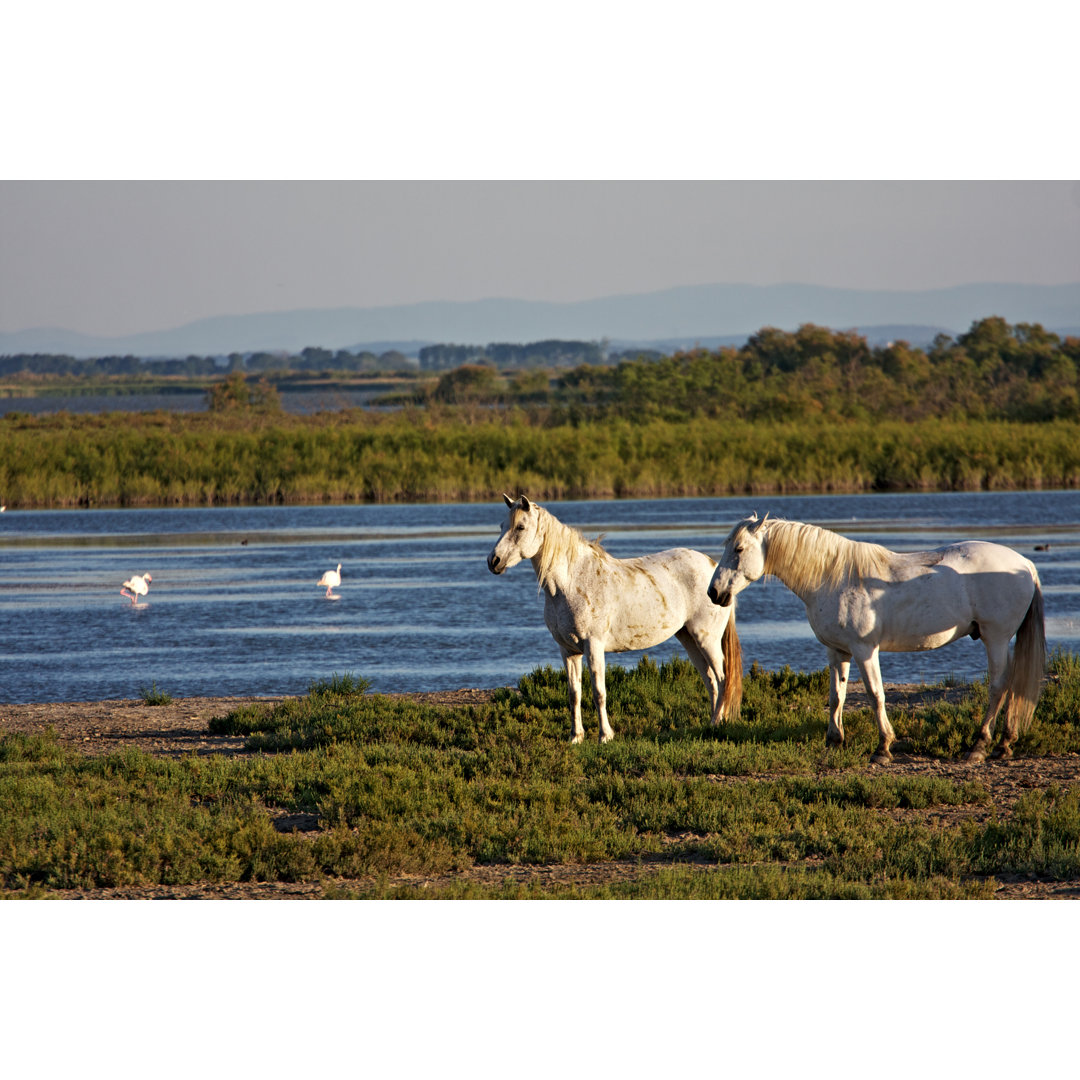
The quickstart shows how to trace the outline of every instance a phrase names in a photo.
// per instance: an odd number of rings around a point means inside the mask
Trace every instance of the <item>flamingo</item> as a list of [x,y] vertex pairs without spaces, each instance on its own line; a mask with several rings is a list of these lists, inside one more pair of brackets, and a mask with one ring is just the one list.
[[317,582],[317,586],[326,586],[326,598],[336,599],[340,597],[332,594],[332,588],[340,586],[341,580],[341,565],[339,562],[336,571],[327,570]]
[[142,575],[136,575],[124,582],[121,591],[122,595],[130,597],[132,603],[136,604],[139,595],[147,595],[152,576],[149,572]]

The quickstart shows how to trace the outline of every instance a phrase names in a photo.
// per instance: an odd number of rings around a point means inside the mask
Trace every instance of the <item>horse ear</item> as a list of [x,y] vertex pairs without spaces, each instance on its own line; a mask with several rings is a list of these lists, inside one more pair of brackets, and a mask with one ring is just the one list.
[[514,502],[510,496],[504,493],[503,498],[508,508],[513,508]]
[[522,509],[527,513],[531,511],[531,505],[527,497],[523,493],[520,498]]
[[756,536],[764,527],[768,519],[769,515],[767,511],[765,515],[750,531]]

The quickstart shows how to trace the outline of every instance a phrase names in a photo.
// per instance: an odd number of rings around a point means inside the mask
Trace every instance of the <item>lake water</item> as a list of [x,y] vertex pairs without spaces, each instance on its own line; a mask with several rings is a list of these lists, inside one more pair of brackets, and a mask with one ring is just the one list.
[[[63,411],[74,413],[144,412],[158,410],[183,413],[207,411],[206,394],[202,391],[177,391],[170,393],[144,393],[105,395],[96,394],[72,395],[43,393],[33,396],[0,397],[0,416],[14,411],[38,415],[51,414]],[[386,387],[351,389],[317,387],[303,390],[281,390],[278,395],[284,412],[304,415],[319,412],[371,406],[372,399],[387,392]]]
[[[487,504],[8,512],[0,514],[0,703],[134,698],[153,684],[170,695],[301,694],[313,680],[347,672],[370,679],[376,692],[508,686],[539,665],[560,666],[559,652],[543,624],[543,605],[527,562],[496,578],[484,565],[504,515],[502,502]],[[1064,492],[679,499],[544,503],[558,518],[592,536],[604,532],[606,546],[615,556],[628,557],[677,546],[695,547],[716,557],[733,523],[753,510],[815,523],[899,550],[927,549],[965,538],[990,539],[1014,547],[1036,563],[1044,586],[1049,644],[1080,652],[1080,492]],[[799,599],[776,580],[751,585],[739,598],[738,625],[746,664],[819,671],[826,664],[824,648],[812,637]],[[939,681],[944,678],[979,679],[986,673],[982,644],[966,639],[932,653],[882,655],[885,681]],[[134,606],[119,594],[124,579],[148,571],[154,576],[149,595]],[[340,600],[327,600],[315,581],[341,561]],[[684,653],[673,640],[647,652],[657,662]],[[609,656],[611,663],[636,664],[640,653]]]

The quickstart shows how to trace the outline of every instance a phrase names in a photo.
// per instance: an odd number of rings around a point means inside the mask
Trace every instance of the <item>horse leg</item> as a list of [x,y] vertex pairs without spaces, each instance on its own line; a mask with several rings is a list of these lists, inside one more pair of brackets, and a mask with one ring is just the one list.
[[[991,744],[996,720],[1005,698],[1010,674],[1010,662],[1007,639],[1000,641],[991,641],[984,635],[984,644],[987,652],[989,689],[988,700],[981,728],[971,749],[966,756],[966,760],[976,764],[984,761]],[[1012,757],[1012,743],[1017,736],[1016,724],[1006,712],[1005,729],[1002,743],[995,756],[1007,758]]]
[[584,741],[584,730],[581,713],[582,667],[582,654],[571,654],[564,652],[563,657],[568,678],[569,692],[569,704],[572,724],[571,743],[578,744]]
[[600,724],[599,738],[601,743],[614,739],[614,732],[609,723],[606,706],[605,655],[602,645],[597,644],[593,639],[587,643],[588,661],[592,685],[594,701]]
[[830,668],[829,719],[826,740],[828,746],[842,746],[844,742],[844,734],[842,720],[842,713],[846,696],[851,656],[830,649],[828,653]]
[[721,704],[722,700],[721,683],[723,676],[723,659],[722,652],[718,657],[709,647],[708,640],[695,640],[688,628],[684,627],[674,635],[684,648],[707,688],[710,696],[711,714],[712,723],[716,726],[722,718]]
[[870,759],[872,763],[883,765],[892,761],[890,748],[895,740],[895,733],[886,715],[884,691],[878,660],[878,651],[876,647],[865,657],[855,657],[868,694],[873,699],[879,731],[879,745]]

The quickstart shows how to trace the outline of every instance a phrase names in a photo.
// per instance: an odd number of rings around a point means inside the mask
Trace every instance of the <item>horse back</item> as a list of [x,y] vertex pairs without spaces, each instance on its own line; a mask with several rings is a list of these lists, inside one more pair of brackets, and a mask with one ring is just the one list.
[[675,548],[627,560],[618,560],[629,568],[642,570],[655,576],[659,574],[670,578],[689,593],[701,590],[706,592],[717,563],[707,554],[693,549],[683,548]]
[[933,550],[895,555],[892,580],[873,584],[866,598],[865,609],[873,612],[881,647],[887,651],[934,648],[963,636],[1011,636],[1029,607],[1038,579],[1033,564],[1011,548],[982,541],[968,541]]

